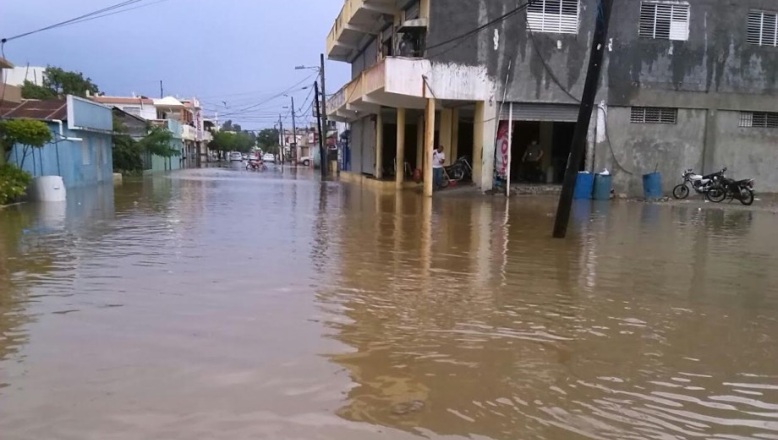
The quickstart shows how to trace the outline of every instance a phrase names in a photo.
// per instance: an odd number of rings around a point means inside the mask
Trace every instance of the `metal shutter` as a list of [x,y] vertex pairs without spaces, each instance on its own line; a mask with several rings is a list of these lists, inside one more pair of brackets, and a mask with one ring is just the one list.
[[[540,104],[513,103],[513,121],[544,121],[567,122],[577,122],[579,110],[579,106],[575,105],[561,104],[548,104],[546,103]],[[510,103],[506,103],[502,107],[500,120],[509,120]]]

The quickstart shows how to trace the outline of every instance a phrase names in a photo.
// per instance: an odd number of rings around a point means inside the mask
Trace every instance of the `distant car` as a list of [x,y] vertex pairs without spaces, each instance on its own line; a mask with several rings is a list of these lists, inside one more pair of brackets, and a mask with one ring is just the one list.
[[298,163],[303,165],[306,166],[310,166],[310,165],[312,162],[312,158],[307,156],[303,157],[301,157],[298,162]]
[[259,154],[257,153],[250,153],[248,156],[248,160],[258,160],[259,158]]
[[274,163],[275,161],[275,157],[274,155],[270,153],[265,153],[262,158],[263,162]]
[[229,160],[232,161],[241,161],[243,160],[243,156],[241,153],[237,152],[231,152],[229,155]]

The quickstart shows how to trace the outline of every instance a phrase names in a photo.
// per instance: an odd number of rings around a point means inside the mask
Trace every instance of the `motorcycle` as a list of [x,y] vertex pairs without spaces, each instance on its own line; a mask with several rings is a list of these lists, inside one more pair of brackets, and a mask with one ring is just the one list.
[[451,165],[443,168],[444,172],[444,178],[441,184],[442,187],[446,187],[452,182],[459,182],[467,178],[472,178],[472,167],[468,161],[466,156],[462,156]]
[[752,179],[735,180],[721,176],[714,178],[713,184],[706,194],[708,200],[715,203],[719,203],[728,198],[731,200],[736,199],[742,204],[748,206],[752,205],[754,201],[754,185],[755,181]]
[[267,168],[262,161],[249,160],[246,165],[246,170],[257,171],[263,171],[267,169]]
[[689,185],[699,194],[706,194],[712,186],[715,178],[723,176],[727,169],[726,167],[718,172],[703,176],[695,173],[692,169],[685,170],[682,176],[683,182],[675,187],[673,190],[673,196],[677,199],[684,199],[688,197],[690,193]]

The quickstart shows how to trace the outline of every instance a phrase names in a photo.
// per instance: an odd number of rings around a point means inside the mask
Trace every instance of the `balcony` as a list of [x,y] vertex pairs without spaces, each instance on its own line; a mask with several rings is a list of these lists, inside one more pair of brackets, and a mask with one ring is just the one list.
[[344,4],[329,33],[326,46],[329,59],[340,61],[347,61],[351,58],[352,52],[359,49],[358,45],[365,35],[377,35],[384,23],[391,23],[397,11],[394,0],[345,0]]
[[424,86],[422,76],[429,71],[429,60],[394,57],[388,57],[365,71],[359,76],[347,84],[328,100],[327,109],[328,116],[334,120],[338,120],[346,122],[363,117],[368,114],[376,113],[381,106],[423,109],[425,104],[424,96]]
[[196,129],[193,127],[189,125],[182,125],[181,137],[183,140],[190,141],[195,141],[196,139]]

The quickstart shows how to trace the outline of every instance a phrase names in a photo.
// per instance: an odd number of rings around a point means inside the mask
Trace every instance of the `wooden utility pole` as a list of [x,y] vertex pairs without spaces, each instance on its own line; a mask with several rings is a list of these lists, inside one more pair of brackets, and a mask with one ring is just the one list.
[[281,114],[279,114],[279,132],[280,154],[279,154],[282,165],[285,161],[284,137],[284,133],[283,122]]
[[553,234],[553,238],[565,238],[568,226],[575,185],[580,166],[583,160],[586,146],[586,140],[599,83],[612,8],[614,0],[598,0],[597,19],[592,42],[588,69],[577,122],[566,169],[564,181],[558,207]]
[[327,174],[327,164],[328,160],[327,155],[327,138],[328,128],[327,124],[326,101],[325,74],[325,57],[323,53],[320,56],[321,103],[320,112],[321,134],[324,138],[322,142],[324,147],[319,149],[321,157],[320,161],[321,167],[321,175],[323,179]]
[[296,120],[296,116],[294,104],[294,99],[292,95],[291,100],[292,127],[293,133],[292,137],[293,141],[290,147],[294,149],[293,161],[295,168],[300,160],[299,153],[299,147],[297,141]]
[[160,99],[164,98],[164,93],[163,82],[164,81],[160,80]]
[[318,138],[319,138],[320,165],[321,167],[322,178],[326,178],[326,169],[327,165],[325,155],[325,141],[323,136],[323,132],[327,129],[321,125],[326,120],[322,115],[320,101],[319,89],[318,82],[314,82],[315,94],[315,99],[317,114],[320,116],[317,118],[317,122],[319,134]]

